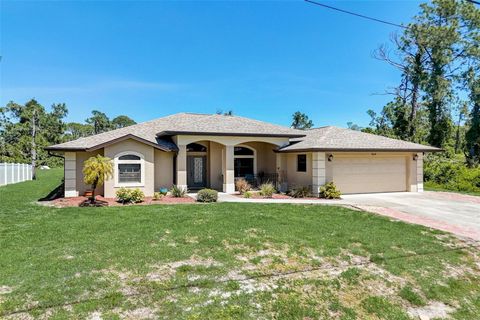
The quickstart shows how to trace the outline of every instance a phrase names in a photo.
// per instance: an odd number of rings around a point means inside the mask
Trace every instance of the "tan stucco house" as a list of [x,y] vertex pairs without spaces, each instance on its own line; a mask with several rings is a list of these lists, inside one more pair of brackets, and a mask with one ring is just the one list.
[[115,197],[116,190],[121,187],[142,189],[146,196],[151,196],[160,188],[175,185],[192,190],[207,187],[229,193],[235,192],[235,179],[243,177],[255,185],[267,181],[273,182],[282,190],[303,186],[311,187],[314,193],[318,193],[319,187],[332,180],[343,193],[398,192],[402,191],[419,192],[423,190],[423,153],[441,151],[432,147],[331,126],[302,131],[238,116],[181,113],[48,147],[48,151],[62,153],[65,159],[65,197],[81,196],[90,187],[83,183],[82,170],[84,160],[99,153],[114,160],[114,175],[97,192],[108,198]]

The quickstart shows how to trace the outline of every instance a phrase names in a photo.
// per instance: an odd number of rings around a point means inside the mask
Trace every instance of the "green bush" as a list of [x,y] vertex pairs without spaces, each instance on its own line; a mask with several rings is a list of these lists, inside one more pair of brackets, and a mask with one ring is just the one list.
[[271,198],[275,192],[276,191],[274,185],[271,183],[264,183],[259,187],[260,191],[260,195],[266,198]]
[[299,187],[292,189],[289,193],[289,195],[295,198],[302,198],[309,197],[311,194],[310,188],[306,186],[302,186],[304,187]]
[[235,181],[236,190],[240,192],[240,194],[243,194],[248,191],[251,190],[251,186],[244,178],[240,178]]
[[218,191],[206,188],[199,191],[198,190],[197,197],[197,201],[202,202],[216,202],[218,198]]
[[187,193],[187,189],[186,188],[182,188],[176,185],[174,185],[170,190],[171,195],[178,198],[185,197],[186,193]]
[[138,188],[134,189],[128,189],[123,187],[118,190],[117,189],[116,195],[117,201],[118,201],[124,204],[127,203],[138,203],[143,201],[145,196],[143,192],[139,189]]
[[328,182],[320,188],[320,196],[321,198],[330,199],[340,199],[341,195],[341,192],[337,189],[336,185],[332,182]]
[[153,198],[153,200],[159,200],[165,196],[166,195],[161,192],[155,192]]
[[143,202],[143,201],[145,197],[144,193],[139,189],[137,188],[132,190],[131,189],[131,193],[130,202],[135,203]]
[[122,187],[116,191],[116,198],[118,202],[124,203],[128,203],[130,199],[130,190],[126,188]]
[[251,191],[247,191],[243,194],[244,198],[251,198],[252,196],[252,192]]
[[466,166],[464,159],[460,158],[450,158],[440,155],[430,155],[425,157],[424,166],[424,178],[426,185],[436,188],[455,191],[479,193],[480,191],[480,167],[470,168]]

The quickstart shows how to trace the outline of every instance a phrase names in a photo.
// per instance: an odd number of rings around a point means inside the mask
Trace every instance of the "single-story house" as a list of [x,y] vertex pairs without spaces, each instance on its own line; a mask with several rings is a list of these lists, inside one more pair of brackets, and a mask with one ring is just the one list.
[[298,130],[238,116],[211,114],[180,113],[139,124],[47,147],[49,151],[63,154],[65,161],[65,197],[80,196],[91,187],[84,184],[82,173],[84,161],[90,157],[100,154],[112,159],[114,163],[114,173],[97,192],[108,198],[113,198],[120,187],[139,188],[148,196],[163,187],[169,188],[173,185],[193,190],[207,187],[228,193],[235,192],[235,180],[242,177],[254,184],[270,181],[283,190],[307,186],[318,195],[319,187],[332,180],[344,194],[354,193],[397,192],[403,191],[418,192],[423,191],[423,153],[441,151],[437,148],[346,129],[329,126],[305,130]]

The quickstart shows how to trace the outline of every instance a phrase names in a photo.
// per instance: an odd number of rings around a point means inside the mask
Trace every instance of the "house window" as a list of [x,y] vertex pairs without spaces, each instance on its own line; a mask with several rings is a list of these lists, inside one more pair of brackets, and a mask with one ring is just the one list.
[[234,175],[236,178],[252,176],[255,174],[256,169],[255,150],[251,148],[244,146],[235,146],[234,149]]
[[307,158],[305,154],[300,154],[298,155],[297,156],[297,172],[306,172],[307,170]]
[[116,168],[115,178],[116,186],[143,186],[144,182],[144,162],[143,155],[133,152],[125,152],[120,154],[115,157],[115,170]]
[[119,165],[118,163],[118,172],[119,174],[118,179],[119,183],[141,183],[141,165],[139,164],[124,164],[120,163]]

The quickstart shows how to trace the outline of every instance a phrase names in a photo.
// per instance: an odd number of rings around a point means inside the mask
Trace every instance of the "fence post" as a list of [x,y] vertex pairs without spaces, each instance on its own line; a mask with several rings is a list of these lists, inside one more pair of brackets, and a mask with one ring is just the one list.
[[7,172],[8,168],[7,170],[7,163],[4,163],[4,181],[5,183],[3,184],[7,185],[8,181]]

